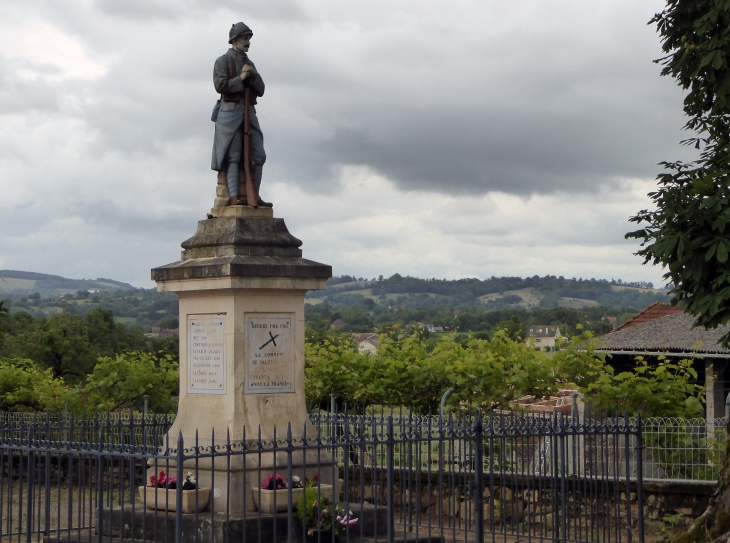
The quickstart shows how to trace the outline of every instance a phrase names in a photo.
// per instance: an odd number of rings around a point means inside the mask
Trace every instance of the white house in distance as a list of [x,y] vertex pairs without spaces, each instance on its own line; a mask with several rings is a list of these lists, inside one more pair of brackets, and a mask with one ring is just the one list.
[[378,340],[378,335],[373,333],[363,333],[355,336],[355,340],[357,344],[358,348],[358,352],[361,354],[377,354],[377,349],[380,344]]
[[432,325],[434,324],[421,324],[420,327],[424,330],[429,332],[430,333],[437,333],[442,332],[444,331],[443,327],[437,326]]
[[558,325],[530,325],[527,330],[526,344],[533,344],[537,348],[554,348],[556,343],[557,339],[562,337]]

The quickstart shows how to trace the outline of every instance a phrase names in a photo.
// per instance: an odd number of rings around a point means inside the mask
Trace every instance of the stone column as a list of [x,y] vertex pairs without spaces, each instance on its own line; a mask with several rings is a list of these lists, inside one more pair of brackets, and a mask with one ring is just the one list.
[[715,360],[709,358],[704,360],[705,366],[706,407],[707,438],[715,437],[715,419],[724,417],[725,402],[724,383],[718,367],[716,367]]
[[[161,292],[177,292],[180,304],[180,394],[177,418],[169,433],[170,446],[175,446],[180,431],[187,447],[197,446],[205,447],[225,445],[229,435],[232,442],[255,439],[273,440],[275,427],[279,439],[285,438],[289,423],[294,438],[315,434],[307,413],[304,395],[304,296],[308,290],[324,289],[332,274],[330,266],[303,259],[299,240],[289,233],[283,219],[274,218],[272,209],[237,206],[222,209],[220,217],[199,221],[196,235],[182,243],[182,260],[152,270],[152,277]],[[250,491],[257,483],[259,466],[265,478],[276,462],[280,472],[286,465],[286,455],[263,455],[248,455],[244,466],[240,455],[233,457],[230,476],[226,475],[227,463],[199,462],[201,486],[215,476],[212,498],[214,511],[243,511],[243,492],[247,492],[246,509],[253,509]],[[299,473],[305,463],[313,467],[307,471],[312,474],[317,464],[331,464],[331,458],[313,454],[311,458],[296,457],[294,474]],[[328,482],[327,473],[322,473],[323,482]]]

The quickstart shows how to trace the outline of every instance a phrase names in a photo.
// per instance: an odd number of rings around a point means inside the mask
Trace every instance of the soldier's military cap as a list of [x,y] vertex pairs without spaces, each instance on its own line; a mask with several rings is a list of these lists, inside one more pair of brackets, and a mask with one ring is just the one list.
[[237,23],[233,24],[229,32],[229,44],[233,43],[234,40],[239,37],[244,35],[248,35],[252,36],[253,34],[252,30],[248,26],[242,22]]

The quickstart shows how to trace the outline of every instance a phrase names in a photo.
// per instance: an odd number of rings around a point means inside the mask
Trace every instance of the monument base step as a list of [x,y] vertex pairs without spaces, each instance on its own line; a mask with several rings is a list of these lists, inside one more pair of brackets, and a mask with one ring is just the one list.
[[[100,542],[96,533],[89,534],[88,530],[80,534],[76,533],[51,536],[42,538],[42,543],[96,543]],[[429,536],[426,534],[406,533],[404,538],[402,531],[394,536],[394,543],[445,543],[444,537],[433,535]],[[102,536],[101,543],[162,543],[162,541],[155,541],[151,539],[127,539],[109,536]],[[386,543],[387,539],[383,536],[359,539],[351,535],[349,540],[353,543]],[[339,539],[340,543],[346,543],[345,535],[341,535]],[[171,534],[172,542],[174,542],[174,534]],[[256,538],[256,534],[248,534],[247,537],[251,535]],[[201,538],[201,542],[209,541]],[[323,543],[328,543],[323,540]]]
[[[197,514],[182,514],[181,543],[244,541],[275,543],[287,543],[289,524],[286,514],[259,516],[255,513],[232,515],[205,512]],[[144,542],[175,543],[175,513],[170,511],[152,510],[139,507],[131,507],[107,509],[102,512],[102,543],[140,543]],[[385,543],[387,529],[387,512],[385,508],[365,505],[361,511],[358,505],[350,507],[359,518],[359,522],[347,530],[348,536],[343,532],[340,538],[341,543],[347,540],[360,543],[377,543]],[[97,543],[99,539],[96,530],[87,530],[80,532],[64,533],[43,538],[45,543]],[[404,533],[396,528],[394,543],[443,543],[443,537],[424,533]],[[301,523],[295,518],[291,542],[296,543],[306,543]]]

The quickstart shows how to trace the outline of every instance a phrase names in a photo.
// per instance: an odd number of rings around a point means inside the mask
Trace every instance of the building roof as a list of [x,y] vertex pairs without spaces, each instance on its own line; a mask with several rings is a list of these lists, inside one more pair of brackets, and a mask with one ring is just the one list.
[[677,313],[683,313],[683,309],[664,303],[658,301],[653,303],[631,319],[619,326],[616,330],[617,331],[639,325],[665,316]]
[[378,335],[374,333],[362,333],[357,335],[356,335],[354,339],[358,344],[364,341],[370,340],[371,343],[378,340]]
[[549,338],[556,337],[560,334],[558,325],[531,325],[527,330],[528,337],[544,338],[551,337]]
[[[719,338],[730,331],[730,325],[719,326],[715,329],[706,329],[702,327],[693,328],[694,321],[693,317],[680,310],[643,322],[636,323],[597,338],[599,351],[618,352],[629,354],[633,353],[637,354],[654,352],[659,353],[685,353],[690,355],[703,353],[727,355],[730,351],[718,344]],[[646,313],[656,305],[655,303],[641,313]],[[666,308],[658,308],[657,312],[662,311]]]

